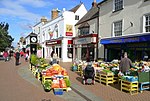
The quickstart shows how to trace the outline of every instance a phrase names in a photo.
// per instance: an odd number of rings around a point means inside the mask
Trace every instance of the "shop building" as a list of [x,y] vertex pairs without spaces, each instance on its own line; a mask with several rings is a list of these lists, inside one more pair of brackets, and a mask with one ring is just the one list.
[[73,38],[73,57],[74,61],[76,59],[86,61],[92,61],[98,58],[98,37],[99,37],[97,33],[98,33],[98,10],[96,0],[94,0],[93,4],[92,2],[92,6],[91,8],[84,16],[75,26],[76,30],[76,37]]
[[73,49],[72,44],[72,39],[75,35],[75,30],[74,26],[87,12],[87,11],[83,3],[81,3],[70,10],[66,10],[64,9],[61,11],[57,9],[53,9],[52,12],[52,19],[48,21],[43,25],[41,27],[41,32],[39,36],[42,36],[38,38],[40,43],[42,46],[42,53],[44,58],[49,59],[52,57],[52,53],[57,53],[59,60],[65,62],[71,62],[72,60]]
[[144,57],[150,57],[150,8],[150,0],[103,0],[103,1],[98,4],[98,5],[100,8],[99,14],[100,24],[99,22],[100,28],[99,26],[100,30],[99,32],[101,37],[100,41],[100,45],[101,45],[104,52],[103,56],[106,61],[110,61],[114,59],[119,59],[121,58],[121,54],[126,51],[131,59],[132,61],[137,60],[143,60]]

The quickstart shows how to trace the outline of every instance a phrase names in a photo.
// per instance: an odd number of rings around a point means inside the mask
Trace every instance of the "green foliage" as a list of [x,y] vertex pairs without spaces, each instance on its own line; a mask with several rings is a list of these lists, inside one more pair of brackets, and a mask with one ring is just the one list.
[[65,82],[67,87],[70,87],[71,86],[71,82],[70,82],[69,78],[64,78]]
[[31,54],[31,58],[29,59],[31,59],[31,63],[35,65],[39,64],[38,63],[38,58],[35,54]]
[[44,86],[45,91],[50,91],[51,89],[51,82],[49,81],[45,81]]
[[40,58],[39,61],[41,65],[46,63],[45,59],[44,58]]
[[7,47],[11,47],[12,42],[14,39],[10,36],[8,32],[9,26],[9,25],[7,22],[6,24],[1,22],[0,25],[0,51],[4,51]]
[[39,44],[37,44],[37,49],[40,50],[42,49],[42,46]]

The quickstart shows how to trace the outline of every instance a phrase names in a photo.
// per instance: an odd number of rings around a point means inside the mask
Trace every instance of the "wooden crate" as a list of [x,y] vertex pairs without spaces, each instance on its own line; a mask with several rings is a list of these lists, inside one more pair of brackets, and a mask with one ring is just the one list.
[[100,75],[100,83],[102,83],[106,84],[107,87],[109,84],[113,84],[114,80],[114,75],[101,74]]
[[95,81],[101,82],[100,81],[100,75],[96,75],[95,77]]
[[121,91],[126,91],[130,93],[131,95],[138,94],[138,81],[132,82],[127,81],[125,80],[121,80]]

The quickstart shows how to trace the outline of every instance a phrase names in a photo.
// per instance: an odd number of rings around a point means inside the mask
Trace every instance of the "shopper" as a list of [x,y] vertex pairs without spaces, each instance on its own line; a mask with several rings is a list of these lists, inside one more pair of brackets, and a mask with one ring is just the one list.
[[7,51],[6,50],[3,54],[3,56],[5,60],[5,63],[8,59],[8,55],[9,56]]
[[58,58],[57,53],[54,53],[53,56],[53,63],[57,63],[58,65]]
[[15,54],[16,64],[15,62],[16,66],[19,65],[20,54],[18,50],[17,50]]
[[132,61],[128,58],[127,53],[126,51],[124,54],[124,56],[121,60],[119,67],[119,70],[123,73],[125,74],[129,71],[130,67],[133,67]]
[[25,61],[28,62],[28,57],[29,57],[27,52],[24,53]]

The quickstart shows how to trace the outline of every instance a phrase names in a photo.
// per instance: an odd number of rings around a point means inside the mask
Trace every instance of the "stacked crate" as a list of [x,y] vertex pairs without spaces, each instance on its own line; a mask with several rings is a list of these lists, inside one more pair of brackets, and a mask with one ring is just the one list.
[[113,84],[114,82],[114,75],[111,73],[107,74],[100,74],[100,83],[102,83],[106,84],[107,87],[109,84]]
[[138,81],[130,82],[125,80],[121,80],[121,91],[124,91],[122,90],[129,92],[131,95],[138,94]]
[[95,80],[99,82],[100,82],[100,74],[97,73],[95,76]]

